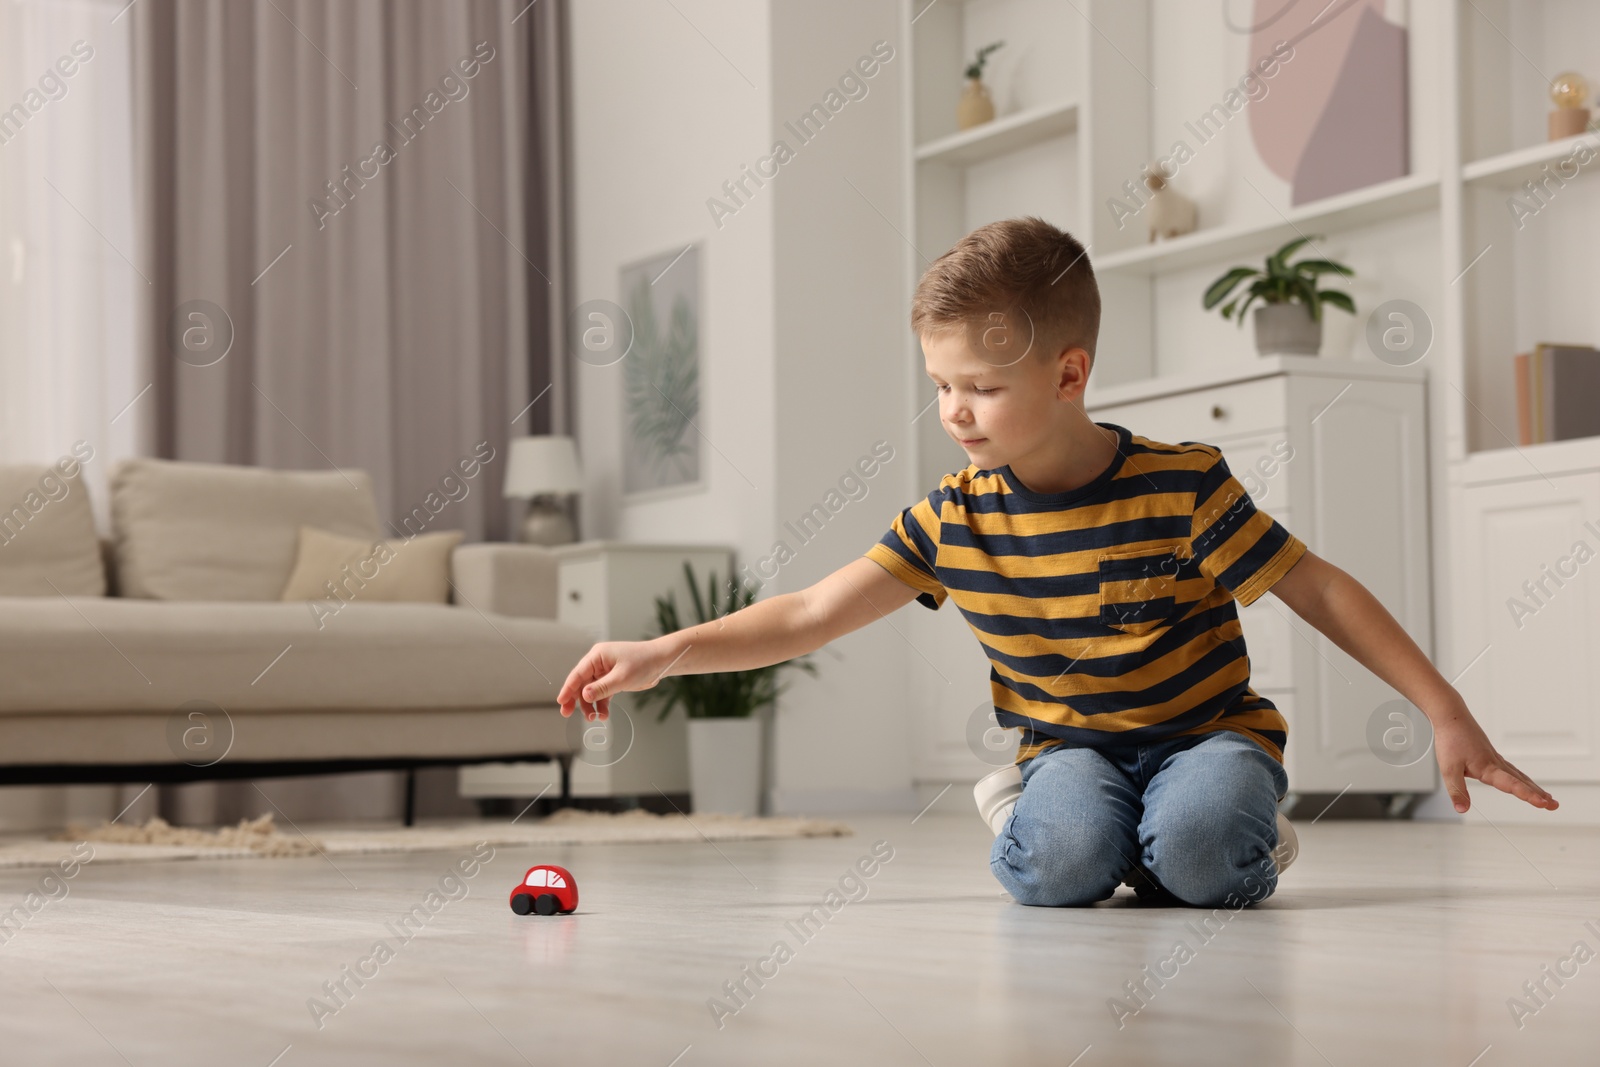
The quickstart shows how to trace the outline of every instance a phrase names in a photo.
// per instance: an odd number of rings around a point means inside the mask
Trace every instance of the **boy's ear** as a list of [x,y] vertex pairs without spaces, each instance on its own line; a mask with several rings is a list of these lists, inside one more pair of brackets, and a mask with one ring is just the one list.
[[[1053,371],[1058,399],[1073,400],[1071,389],[1075,384],[1079,396],[1086,386],[1089,368],[1087,351],[1077,346],[1064,348],[1055,355]],[[1074,370],[1074,366],[1081,366],[1081,371]]]

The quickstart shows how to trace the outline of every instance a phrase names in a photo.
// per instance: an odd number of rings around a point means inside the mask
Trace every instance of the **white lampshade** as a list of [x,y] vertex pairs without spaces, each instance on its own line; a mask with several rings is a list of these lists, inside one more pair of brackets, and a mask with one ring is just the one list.
[[546,435],[518,437],[511,440],[504,484],[504,496],[516,498],[528,498],[543,494],[577,493],[582,489],[581,472],[573,439],[567,436]]

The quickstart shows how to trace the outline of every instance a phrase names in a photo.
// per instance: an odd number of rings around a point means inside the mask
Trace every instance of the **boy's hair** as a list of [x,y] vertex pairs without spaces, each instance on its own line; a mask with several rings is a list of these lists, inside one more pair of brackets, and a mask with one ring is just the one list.
[[962,327],[982,329],[995,322],[1026,331],[1031,323],[1032,350],[1042,359],[1074,346],[1087,350],[1092,370],[1102,305],[1093,269],[1079,240],[1039,218],[1030,216],[992,222],[971,232],[931,264],[919,281],[912,301],[911,326],[918,337]]

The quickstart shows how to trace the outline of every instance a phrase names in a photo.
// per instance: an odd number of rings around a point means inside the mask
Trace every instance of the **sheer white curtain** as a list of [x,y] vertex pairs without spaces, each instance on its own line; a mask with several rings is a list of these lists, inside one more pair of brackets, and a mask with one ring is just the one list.
[[[135,289],[147,284],[135,266],[132,169],[129,20],[116,3],[87,0],[0,0],[0,464],[53,463],[81,439],[95,449],[84,475],[102,533],[107,527],[106,472],[117,459],[138,452],[151,431],[149,395],[130,405],[150,379],[137,364]],[[18,829],[112,816],[135,793],[108,787],[0,788],[0,828]]]
[[135,244],[130,79],[130,21],[117,2],[85,0],[0,0],[0,463],[53,462],[81,439],[93,446],[96,458],[85,467],[91,497],[104,531],[106,472],[117,459],[147,450],[151,410],[148,393],[134,402],[151,378],[139,365],[136,340],[136,289],[147,285]]

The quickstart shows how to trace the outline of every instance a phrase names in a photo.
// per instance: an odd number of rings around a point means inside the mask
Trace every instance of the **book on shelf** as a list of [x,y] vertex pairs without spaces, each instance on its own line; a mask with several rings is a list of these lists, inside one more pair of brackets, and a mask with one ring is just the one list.
[[1529,368],[1530,353],[1519,353],[1514,358],[1515,399],[1517,415],[1518,444],[1524,446],[1532,444],[1532,423],[1530,407]]
[[1519,444],[1526,445],[1600,435],[1600,351],[1591,346],[1541,343],[1530,353],[1516,354],[1514,365]]

